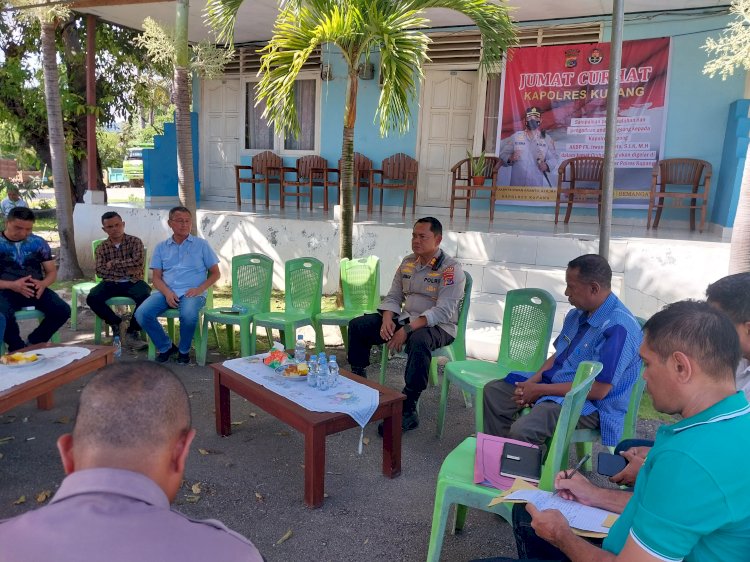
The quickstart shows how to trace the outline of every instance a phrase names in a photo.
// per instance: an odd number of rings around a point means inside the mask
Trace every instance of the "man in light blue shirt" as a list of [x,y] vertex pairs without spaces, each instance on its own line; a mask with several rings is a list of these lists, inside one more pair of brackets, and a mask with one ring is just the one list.
[[[168,361],[173,354],[178,353],[178,363],[188,364],[190,360],[189,353],[200,310],[204,307],[206,300],[206,290],[220,279],[217,256],[206,240],[191,235],[192,215],[186,207],[175,207],[170,210],[168,223],[174,235],[156,246],[151,262],[155,291],[138,308],[135,315],[140,325],[153,341],[157,352],[156,361],[162,363]],[[179,309],[180,332],[179,347],[173,343],[158,320],[158,316],[169,308]]]

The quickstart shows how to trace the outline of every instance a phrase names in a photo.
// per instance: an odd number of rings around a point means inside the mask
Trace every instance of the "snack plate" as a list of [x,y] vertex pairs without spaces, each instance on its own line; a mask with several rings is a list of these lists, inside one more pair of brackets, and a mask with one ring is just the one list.
[[18,363],[0,364],[0,366],[9,368],[14,369],[22,368],[33,365],[37,365],[41,362],[45,360],[45,356],[37,354],[37,360],[35,361]]
[[286,380],[295,381],[300,382],[298,381],[303,381],[307,379],[307,375],[303,375],[291,376],[284,375],[284,372],[287,366],[281,366],[277,368],[276,367],[275,371],[278,376]]

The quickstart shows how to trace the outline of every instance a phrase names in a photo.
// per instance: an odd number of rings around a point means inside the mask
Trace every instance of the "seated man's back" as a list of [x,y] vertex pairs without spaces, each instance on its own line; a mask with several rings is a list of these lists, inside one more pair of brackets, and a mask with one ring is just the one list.
[[59,562],[163,562],[171,560],[183,562],[204,562],[208,560],[261,562],[262,558],[252,543],[213,520],[195,521],[170,509],[170,505],[181,485],[190,445],[194,436],[187,393],[179,380],[168,368],[151,363],[138,361],[112,364],[99,371],[83,390],[73,433],[58,438],[58,448],[67,476],[48,505],[0,523],[0,562],[34,562],[48,560]]

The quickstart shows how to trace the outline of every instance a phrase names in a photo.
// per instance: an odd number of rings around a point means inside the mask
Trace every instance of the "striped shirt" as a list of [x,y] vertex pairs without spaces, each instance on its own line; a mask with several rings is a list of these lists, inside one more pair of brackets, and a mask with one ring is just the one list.
[[132,282],[143,280],[144,270],[144,249],[142,241],[137,237],[125,234],[123,240],[119,245],[115,245],[111,240],[107,239],[100,243],[95,252],[96,262],[95,267],[97,276],[101,277],[103,281],[120,281],[127,280]]

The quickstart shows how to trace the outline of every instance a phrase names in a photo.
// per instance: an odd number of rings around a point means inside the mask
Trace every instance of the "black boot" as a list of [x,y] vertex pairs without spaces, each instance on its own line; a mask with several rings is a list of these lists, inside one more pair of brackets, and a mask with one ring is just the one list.
[[354,374],[366,379],[367,377],[366,371],[366,367],[360,367],[350,366],[351,372]]
[[[403,402],[402,423],[401,422],[402,429],[402,433],[415,429],[419,426],[419,419],[416,406],[418,399],[410,398],[410,394],[405,389],[403,393],[407,394],[407,399]],[[382,438],[384,430],[382,421],[378,426],[378,435]]]

